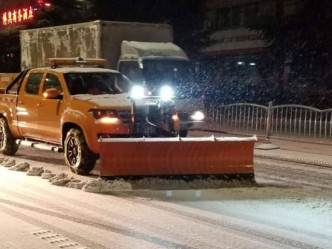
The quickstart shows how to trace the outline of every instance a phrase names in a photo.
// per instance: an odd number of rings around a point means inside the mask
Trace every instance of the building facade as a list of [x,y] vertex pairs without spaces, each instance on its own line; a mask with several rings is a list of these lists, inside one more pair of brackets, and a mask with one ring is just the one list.
[[[213,31],[210,36],[211,44],[201,51],[201,59],[200,64],[203,77],[208,85],[210,85],[211,99],[218,103],[249,102],[253,101],[258,102],[265,103],[276,97],[274,93],[279,92],[281,87],[283,91],[288,87],[287,76],[289,69],[286,65],[281,74],[277,67],[279,66],[275,59],[275,55],[270,53],[269,44],[267,40],[265,40],[262,32],[253,28],[259,16],[266,16],[275,17],[280,14],[278,8],[279,0],[226,0],[222,1],[214,0],[205,0],[205,12],[206,16],[205,29]],[[282,16],[293,15],[297,11],[298,5],[298,1],[294,0],[282,0]]]

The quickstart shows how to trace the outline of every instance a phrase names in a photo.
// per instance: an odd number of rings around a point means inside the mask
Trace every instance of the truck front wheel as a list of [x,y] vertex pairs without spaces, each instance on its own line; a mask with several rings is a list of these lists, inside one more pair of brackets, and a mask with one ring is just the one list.
[[77,174],[84,175],[89,173],[94,168],[97,158],[97,154],[92,153],[89,149],[86,142],[83,132],[80,129],[73,128],[68,131],[64,143],[64,155],[66,164],[69,166],[72,172]]
[[4,154],[5,155],[14,155],[17,151],[20,145],[16,144],[16,140],[13,136],[10,130],[6,119],[4,118],[0,118],[0,153]]

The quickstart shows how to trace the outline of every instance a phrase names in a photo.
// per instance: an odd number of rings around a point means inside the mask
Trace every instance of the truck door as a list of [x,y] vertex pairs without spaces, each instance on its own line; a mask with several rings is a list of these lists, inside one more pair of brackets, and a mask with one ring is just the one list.
[[39,105],[41,96],[40,95],[40,87],[43,76],[43,72],[33,71],[28,74],[23,82],[22,88],[20,89],[17,106],[17,114],[18,128],[20,133],[22,137],[35,138],[39,138],[39,130],[37,112]]
[[42,98],[40,102],[40,106],[39,106],[37,115],[39,121],[40,133],[45,140],[57,143],[61,143],[61,118],[63,110],[63,88],[59,78],[56,74],[52,73],[47,73],[46,77],[42,86],[42,92],[48,89],[55,88],[62,92],[57,99],[50,99]]

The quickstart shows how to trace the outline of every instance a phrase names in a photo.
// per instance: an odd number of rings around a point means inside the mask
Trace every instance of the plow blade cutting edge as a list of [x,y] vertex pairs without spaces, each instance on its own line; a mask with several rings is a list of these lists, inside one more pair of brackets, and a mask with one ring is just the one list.
[[219,176],[223,178],[232,178],[230,177],[253,179],[254,175],[253,162],[254,144],[257,140],[256,136],[248,138],[228,137],[222,137],[218,138],[213,136],[202,138],[103,138],[99,139],[100,149],[100,177],[116,178],[121,177],[125,178],[153,176],[156,177],[165,177],[172,176],[176,177],[187,176]]

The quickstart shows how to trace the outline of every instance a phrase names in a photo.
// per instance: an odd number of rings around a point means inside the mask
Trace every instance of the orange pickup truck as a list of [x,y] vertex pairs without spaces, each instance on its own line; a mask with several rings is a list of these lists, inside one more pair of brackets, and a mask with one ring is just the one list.
[[49,59],[51,67],[31,69],[21,72],[7,88],[0,91],[0,153],[7,155],[14,155],[18,149],[19,145],[23,145],[60,152],[64,152],[65,162],[75,174],[87,174],[93,169],[99,154],[98,138],[121,138],[149,136],[147,137],[176,136],[180,127],[179,120],[174,109],[174,103],[170,100],[163,100],[157,97],[141,98],[134,98],[131,90],[135,88],[129,80],[119,72],[101,67],[105,60],[99,59],[84,60],[80,58],[76,59]]

